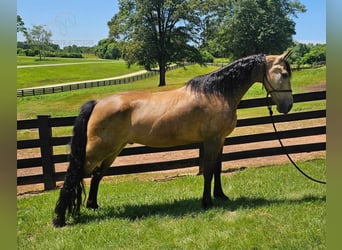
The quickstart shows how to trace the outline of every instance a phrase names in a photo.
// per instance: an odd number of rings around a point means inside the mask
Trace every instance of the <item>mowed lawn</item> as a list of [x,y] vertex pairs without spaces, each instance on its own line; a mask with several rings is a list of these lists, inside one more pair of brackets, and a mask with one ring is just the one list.
[[[55,61],[57,65],[22,68],[17,68],[17,89],[23,88],[34,87],[64,83],[88,80],[93,80],[106,78],[119,76],[143,70],[143,67],[133,65],[128,69],[126,62],[122,60],[83,60],[79,59],[74,61],[62,60]],[[51,64],[50,60],[47,64]]]
[[[290,164],[260,168],[249,168],[231,175],[223,175],[223,189],[231,200],[227,202],[214,200],[215,207],[209,210],[203,210],[200,204],[203,182],[203,176],[187,176],[165,181],[154,181],[153,174],[145,174],[114,177],[101,182],[99,192],[99,209],[95,211],[81,207],[81,214],[76,223],[69,218],[67,227],[55,229],[52,225],[53,210],[60,191],[56,190],[32,196],[18,197],[17,202],[17,240],[19,249],[326,249],[326,187],[310,181],[303,177]],[[317,178],[325,179],[325,159],[298,163],[304,170]]]

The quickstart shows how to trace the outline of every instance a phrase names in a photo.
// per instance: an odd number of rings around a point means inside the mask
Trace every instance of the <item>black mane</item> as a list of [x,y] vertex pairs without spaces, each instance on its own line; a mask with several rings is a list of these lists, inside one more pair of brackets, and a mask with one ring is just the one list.
[[251,81],[252,74],[255,69],[259,69],[259,66],[265,63],[265,54],[259,54],[246,57],[239,59],[220,69],[214,72],[209,74],[196,77],[190,80],[186,84],[192,91],[213,95],[227,94],[233,91],[240,86],[245,84]]

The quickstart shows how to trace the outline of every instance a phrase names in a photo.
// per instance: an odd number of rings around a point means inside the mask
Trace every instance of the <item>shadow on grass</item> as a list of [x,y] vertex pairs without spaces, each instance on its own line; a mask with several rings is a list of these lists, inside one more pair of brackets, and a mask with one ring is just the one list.
[[[114,218],[118,218],[132,220],[132,221],[146,218],[154,216],[169,216],[173,217],[194,216],[207,212],[202,207],[199,199],[192,198],[188,199],[179,200],[157,204],[142,204],[140,205],[132,204],[121,206],[111,206],[101,207],[95,211],[88,211],[87,213],[81,212],[81,215],[77,218],[76,223],[86,224],[90,222]],[[297,199],[269,199],[253,197],[240,197],[234,200],[227,201],[215,200],[213,209],[225,209],[229,211],[233,211],[243,209],[249,209],[273,205],[292,204],[300,204],[310,202],[326,202],[326,196],[305,196]]]

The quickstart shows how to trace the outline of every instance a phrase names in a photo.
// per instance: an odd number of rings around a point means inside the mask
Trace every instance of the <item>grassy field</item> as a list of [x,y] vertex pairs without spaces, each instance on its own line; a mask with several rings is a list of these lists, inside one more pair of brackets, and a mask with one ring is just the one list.
[[[326,249],[326,186],[310,182],[302,176],[289,164],[264,168],[252,168],[223,177],[223,188],[232,201],[227,202],[215,201],[214,208],[206,211],[201,208],[200,203],[203,181],[201,176],[188,176],[163,182],[153,181],[153,174],[146,174],[127,176],[119,176],[102,182],[99,191],[100,210],[95,211],[82,208],[76,225],[70,220],[71,225],[61,229],[53,228],[51,222],[54,207],[58,194],[57,190],[33,196],[17,197],[17,235],[18,249]],[[315,177],[325,179],[325,159],[299,163],[303,168]]]
[[69,63],[88,62],[94,62],[107,61],[98,58],[95,56],[84,56],[84,58],[68,58],[52,57],[48,57],[44,60],[39,60],[39,57],[21,56],[17,56],[17,66],[32,65],[54,64],[65,63]]
[[95,60],[91,61],[82,61],[82,64],[68,64],[55,66],[41,67],[19,68],[17,70],[17,88],[24,88],[33,87],[79,81],[101,79],[123,75],[135,72],[143,69],[141,66],[133,65],[128,69],[126,62],[121,60]]

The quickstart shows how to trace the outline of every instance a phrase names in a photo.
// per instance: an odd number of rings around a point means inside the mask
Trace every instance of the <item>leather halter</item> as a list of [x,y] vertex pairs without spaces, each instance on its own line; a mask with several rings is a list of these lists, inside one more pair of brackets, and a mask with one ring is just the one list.
[[[266,65],[265,63],[264,67],[263,84],[266,90],[267,94],[268,95],[274,92],[278,93],[279,92],[288,92],[292,93],[292,89],[276,89],[273,87],[268,79],[266,71]],[[268,84],[271,89],[272,90],[268,90],[265,85],[265,78]]]

